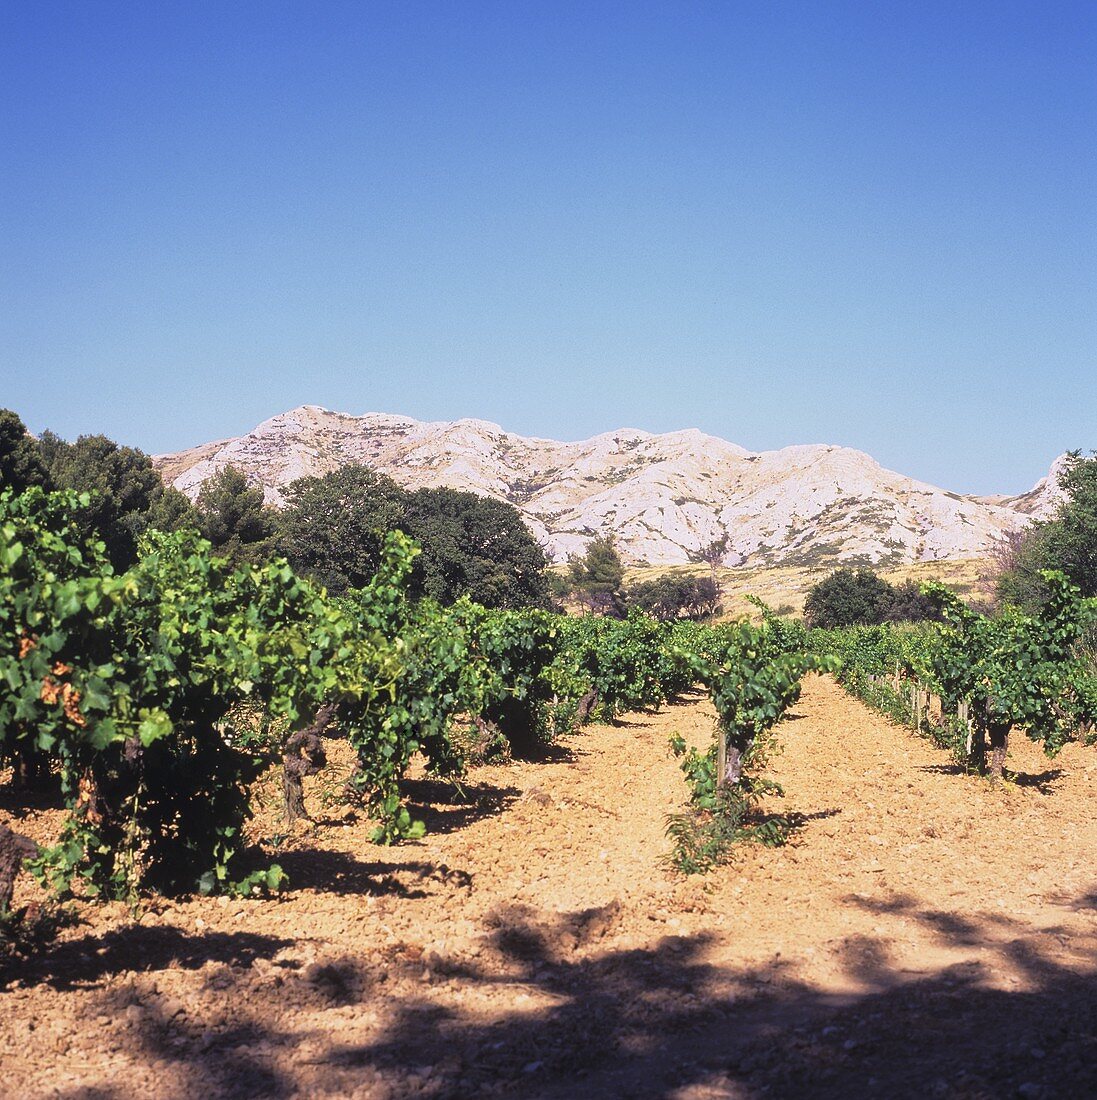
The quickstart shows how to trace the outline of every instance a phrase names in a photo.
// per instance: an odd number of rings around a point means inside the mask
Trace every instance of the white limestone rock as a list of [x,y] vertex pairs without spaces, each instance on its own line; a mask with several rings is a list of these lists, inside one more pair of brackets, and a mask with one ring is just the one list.
[[1056,480],[1064,458],[1030,492],[1014,497],[964,497],[884,469],[864,452],[836,446],[804,445],[757,453],[693,429],[660,434],[627,428],[571,443],[516,436],[487,421],[425,422],[387,414],[346,415],[307,405],[271,418],[246,435],[155,459],[165,479],[194,499],[206,479],[223,467],[233,465],[263,489],[268,503],[281,507],[284,487],[300,476],[323,474],[349,463],[363,463],[410,488],[446,486],[513,502],[557,561],[582,551],[593,536],[613,532],[625,561],[658,564],[687,563],[717,538],[728,537],[726,564],[805,564],[822,560],[894,563],[988,554],[1005,533],[1051,513],[1062,496]]

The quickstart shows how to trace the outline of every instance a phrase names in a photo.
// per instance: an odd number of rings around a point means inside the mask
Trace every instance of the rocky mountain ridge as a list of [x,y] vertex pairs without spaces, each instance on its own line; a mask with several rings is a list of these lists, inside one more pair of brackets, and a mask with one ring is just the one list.
[[693,429],[658,434],[627,428],[571,443],[518,436],[486,421],[423,422],[407,417],[373,413],[355,417],[307,405],[269,419],[242,437],[210,443],[154,460],[165,479],[194,499],[207,478],[229,464],[263,487],[268,503],[280,507],[284,487],[300,476],[324,474],[348,463],[363,463],[408,487],[447,486],[513,502],[556,560],[581,551],[593,536],[613,532],[626,562],[660,564],[685,564],[718,538],[727,538],[726,565],[806,565],[837,561],[883,564],[984,555],[1007,533],[1051,512],[1058,498],[1057,474],[1062,458],[1032,490],[1019,496],[979,497],[959,495],[887,470],[865,453],[834,445],[801,445],[757,453]]

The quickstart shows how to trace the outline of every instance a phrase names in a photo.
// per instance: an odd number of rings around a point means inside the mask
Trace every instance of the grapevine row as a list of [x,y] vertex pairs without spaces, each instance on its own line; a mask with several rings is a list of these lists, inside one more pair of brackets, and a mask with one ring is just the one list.
[[467,745],[530,756],[546,740],[591,719],[608,720],[626,711],[657,707],[702,681],[711,688],[729,729],[756,720],[728,712],[729,653],[751,654],[738,629],[658,622],[638,613],[622,621],[588,617],[577,619],[538,610],[490,611],[463,600],[448,608],[409,597],[408,582],[418,548],[400,532],[388,535],[380,568],[367,587],[336,599],[280,562],[232,567],[194,533],[148,534],[136,565],[118,574],[79,520],[86,498],[31,489],[20,495],[0,493],[0,722],[0,755],[23,785],[58,783],[69,813],[60,840],[30,861],[34,872],[56,890],[128,899],[143,891],[251,892],[280,886],[280,868],[258,865],[244,843],[251,785],[265,767],[281,765],[286,816],[291,822],[306,813],[303,779],[324,767],[328,738],[344,737],[354,749],[355,767],[345,781],[378,822],[374,839],[389,842],[422,834],[401,796],[401,780],[416,753],[436,776],[459,777],[467,764]]
[[942,610],[944,622],[903,626],[877,626],[809,631],[806,643],[813,652],[834,656],[841,662],[840,682],[851,692],[901,724],[911,726],[951,749],[964,766],[1001,777],[1011,730],[1018,730],[1040,745],[1051,758],[1071,739],[1092,740],[1097,718],[1097,676],[1082,643],[1091,624],[1097,619],[1097,599],[1084,599],[1063,574],[1046,570],[1042,576],[1048,593],[1042,605],[1030,614],[1009,606],[994,619],[969,608],[956,595],[937,583],[923,588]]

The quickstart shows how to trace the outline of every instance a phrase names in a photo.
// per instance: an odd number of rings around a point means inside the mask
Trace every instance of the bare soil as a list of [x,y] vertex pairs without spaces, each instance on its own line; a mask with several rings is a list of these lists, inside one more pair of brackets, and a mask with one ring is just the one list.
[[[1021,737],[1010,751],[1015,780],[998,785],[959,773],[943,752],[888,723],[817,676],[779,733],[784,749],[770,767],[803,824],[785,849],[738,848],[728,864],[704,878],[685,879],[667,869],[664,818],[683,803],[686,788],[666,743],[672,731],[699,745],[710,735],[713,713],[702,699],[587,730],[549,760],[475,770],[462,799],[423,779],[413,786],[432,831],[422,842],[386,849],[368,843],[369,825],[337,804],[322,808],[333,777],[310,779],[309,805],[322,820],[289,839],[279,857],[293,884],[281,901],[197,899],[155,904],[134,920],[123,907],[81,907],[83,920],[37,954],[0,970],[0,1095],[94,1100],[137,1097],[656,1097],[680,1100],[733,1097],[1080,1097],[1097,1095],[1097,753],[1073,745],[1052,762]],[[45,807],[0,818],[42,840],[57,826],[57,811]],[[36,896],[23,875],[15,904]],[[268,834],[276,828],[271,809],[256,824]]]

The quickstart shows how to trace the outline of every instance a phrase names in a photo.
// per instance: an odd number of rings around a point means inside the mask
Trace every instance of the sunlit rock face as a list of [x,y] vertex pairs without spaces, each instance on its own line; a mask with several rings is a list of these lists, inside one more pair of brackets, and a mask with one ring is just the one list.
[[1014,497],[963,497],[884,469],[864,452],[835,446],[804,445],[757,453],[692,429],[659,435],[628,428],[572,443],[521,437],[486,421],[426,422],[385,414],[352,416],[306,405],[270,419],[240,438],[216,442],[155,459],[165,479],[194,499],[206,479],[225,466],[234,466],[263,488],[268,503],[281,506],[283,488],[298,477],[324,474],[348,463],[362,463],[410,488],[447,486],[513,502],[557,561],[583,550],[593,536],[613,532],[625,561],[670,564],[688,563],[715,540],[727,536],[726,565],[802,565],[829,562],[894,563],[989,554],[1005,533],[1051,513],[1061,498],[1057,480],[1065,455],[1030,492]]

